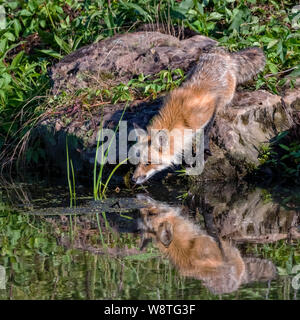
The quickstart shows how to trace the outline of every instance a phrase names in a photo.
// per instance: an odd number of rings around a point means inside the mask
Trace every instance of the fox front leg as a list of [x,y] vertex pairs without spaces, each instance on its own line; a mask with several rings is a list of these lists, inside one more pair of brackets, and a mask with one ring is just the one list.
[[204,139],[204,160],[206,161],[209,156],[213,156],[212,155],[210,148],[210,138],[209,134],[205,134]]
[[204,156],[205,162],[209,156],[213,156],[212,155],[210,148],[210,134],[215,118],[215,112],[212,117],[206,126],[205,125],[204,132]]

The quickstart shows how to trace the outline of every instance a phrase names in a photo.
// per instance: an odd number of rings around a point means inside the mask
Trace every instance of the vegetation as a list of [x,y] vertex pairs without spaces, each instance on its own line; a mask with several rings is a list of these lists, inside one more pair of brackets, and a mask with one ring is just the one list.
[[259,169],[267,167],[273,171],[275,175],[287,183],[292,181],[298,184],[300,183],[300,143],[297,137],[291,137],[291,133],[287,131],[281,133],[268,145],[262,145],[260,151],[259,159],[261,166]]
[[290,299],[291,295],[296,300],[297,293],[297,289],[293,289],[293,283],[297,285],[299,280],[300,246],[300,240],[295,240],[290,243],[289,241],[285,240],[281,240],[275,243],[263,244],[256,244],[252,245],[248,244],[246,246],[246,254],[255,255],[261,258],[269,259],[276,265],[278,277],[281,279],[281,285],[277,289],[277,299],[283,299],[281,300]]
[[66,146],[67,164],[67,175],[68,183],[70,198],[70,208],[74,207],[73,206],[73,205],[76,206],[76,189],[75,176],[73,164],[72,160],[69,159],[69,155],[67,139],[66,142]]
[[[267,57],[267,67],[254,83],[246,85],[252,90],[261,88],[280,95],[284,86],[294,87],[296,77],[300,76],[299,13],[293,9],[295,0],[203,0],[44,0],[0,0],[0,165],[17,160],[23,153],[28,164],[37,164],[46,156],[38,137],[30,141],[30,130],[45,116],[68,108],[77,107],[85,111],[100,110],[104,105],[121,103],[126,106],[135,100],[149,101],[180,85],[185,76],[182,70],[164,70],[151,77],[140,74],[126,83],[116,84],[108,77],[101,87],[94,87],[78,90],[71,96],[63,92],[60,96],[52,96],[48,70],[63,57],[83,46],[120,33],[136,31],[143,24],[149,24],[154,31],[158,28],[179,38],[192,31],[211,37],[233,51],[250,46],[261,46]],[[262,299],[269,298],[289,299],[300,296],[291,286],[295,266],[299,265],[299,242],[289,243],[285,241],[269,244],[247,246],[246,253],[270,259],[276,264],[280,277],[268,287],[265,283],[244,286],[237,292],[219,297],[214,296],[196,280],[181,277],[168,261],[158,256],[158,250],[152,247],[146,252],[139,252],[139,238],[132,234],[117,234],[103,211],[84,221],[79,217],[44,218],[17,212],[2,202],[0,196],[0,265],[5,267],[7,275],[7,288],[0,291],[0,299],[69,299],[218,299]],[[273,144],[261,148],[260,162],[285,178],[299,180],[300,158],[300,145],[298,141],[285,139],[289,133],[281,133]],[[103,173],[103,165],[97,166],[95,161],[93,187],[94,200],[104,198],[111,177],[121,164],[115,167],[105,181]],[[70,194],[70,206],[76,206],[79,201],[75,188],[75,171],[68,147],[69,139],[66,143],[66,158],[68,185]],[[284,205],[295,211],[295,201],[284,193]],[[89,250],[79,250],[77,243],[84,243]],[[97,148],[103,160],[107,157],[98,144]],[[115,253],[120,251],[129,252],[121,256]],[[266,194],[266,201],[271,201],[271,194]],[[131,219],[124,216],[127,222]],[[86,224],[93,226],[87,229]]]
[[275,243],[265,244],[261,244],[249,245],[245,252],[250,253],[266,259],[270,259],[277,267],[277,269],[280,275],[292,275],[296,272],[293,271],[295,266],[298,266],[300,263],[300,240],[295,240],[291,243],[287,242],[287,240],[281,240]]
[[[60,102],[49,96],[50,85],[47,69],[59,59],[86,44],[94,42],[121,32],[136,30],[140,24],[147,23],[154,27],[159,24],[163,26],[164,30],[177,36],[182,36],[184,28],[189,29],[216,39],[222,44],[233,50],[249,46],[262,46],[267,56],[267,65],[264,72],[256,81],[255,88],[262,87],[277,94],[287,80],[286,76],[293,77],[299,75],[300,52],[299,47],[299,33],[296,28],[298,13],[293,11],[294,1],[286,0],[278,2],[271,0],[213,0],[205,1],[185,0],[179,1],[171,0],[161,1],[157,0],[89,1],[70,0],[66,1],[58,0],[31,0],[25,1],[17,0],[15,1],[0,1],[0,147],[2,162],[10,151],[10,160],[18,158],[19,151],[24,151],[30,130],[44,113]],[[163,71],[156,78],[148,79],[142,75],[126,84],[121,84],[110,90],[103,88],[89,92],[76,92],[85,106],[109,102],[130,101],[137,98],[146,99],[173,88],[173,82],[182,80],[183,74],[178,69],[175,80],[170,80],[170,71]],[[37,162],[45,156],[39,141],[34,141],[27,150],[27,160]],[[60,96],[61,101],[67,97]],[[94,98],[97,102],[90,104]],[[17,145],[18,153],[14,152]]]

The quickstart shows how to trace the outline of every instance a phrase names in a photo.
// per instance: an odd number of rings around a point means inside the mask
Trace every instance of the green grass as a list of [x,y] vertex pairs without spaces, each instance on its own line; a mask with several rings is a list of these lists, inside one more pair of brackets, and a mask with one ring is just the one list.
[[[209,0],[201,2],[194,0],[177,1],[173,0],[118,0],[106,1],[52,0],[0,1],[1,12],[6,14],[0,20],[0,145],[1,161],[18,159],[20,151],[27,150],[27,161],[37,163],[44,157],[43,149],[38,139],[27,144],[30,130],[45,113],[59,101],[49,97],[50,82],[46,70],[61,58],[82,46],[122,32],[133,31],[142,23],[156,24],[161,23],[166,31],[173,34],[185,27],[215,39],[231,50],[236,50],[250,46],[261,46],[267,57],[267,66],[252,88],[263,88],[275,93],[279,93],[288,76],[299,77],[300,70],[299,29],[294,28],[298,18],[297,12],[293,12],[294,1],[284,0],[279,2],[272,0]],[[163,71],[157,78],[147,78],[142,75],[136,80],[132,80],[127,84],[119,84],[109,91],[105,87],[90,91],[84,90],[76,94],[86,96],[83,105],[88,108],[92,105],[99,103],[94,107],[102,107],[106,102],[115,103],[123,101],[131,101],[137,98],[147,99],[174,88],[173,83],[176,79],[169,82],[170,71]],[[64,100],[63,96],[56,99]],[[14,152],[17,146],[18,151]]]
[[[108,158],[108,156],[113,140],[116,139],[116,133],[118,130],[120,122],[121,122],[127,107],[129,103],[127,103],[124,108],[120,119],[114,131],[114,135],[111,140],[105,152],[104,152],[103,148],[104,140],[102,126],[99,132],[94,162],[93,181],[93,192],[95,200],[102,200],[105,196],[108,185],[113,175],[118,168],[128,160],[127,158],[120,162],[113,168],[105,182],[103,180],[104,167]],[[101,160],[99,170],[97,175],[97,168],[98,170],[97,163],[99,158],[99,154]],[[103,142],[100,147],[100,141],[103,141]]]
[[[70,208],[74,207],[73,206],[73,205],[76,206],[76,186],[74,169],[72,159],[69,159],[69,155],[67,137],[66,140],[66,147],[67,165],[67,175],[68,183],[70,198]],[[71,168],[71,173],[70,171]]]

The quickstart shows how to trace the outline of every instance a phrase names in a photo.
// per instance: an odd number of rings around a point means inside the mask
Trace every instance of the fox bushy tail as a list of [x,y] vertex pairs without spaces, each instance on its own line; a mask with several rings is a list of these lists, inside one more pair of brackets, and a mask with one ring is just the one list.
[[239,84],[246,82],[254,78],[254,76],[264,69],[266,61],[265,56],[261,48],[255,47],[251,47],[253,48],[249,48],[236,52],[232,53],[231,56],[235,65],[237,82]]

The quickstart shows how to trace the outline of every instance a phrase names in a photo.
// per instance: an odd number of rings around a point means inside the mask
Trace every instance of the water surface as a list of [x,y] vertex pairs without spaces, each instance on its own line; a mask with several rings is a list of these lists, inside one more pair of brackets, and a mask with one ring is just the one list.
[[[47,186],[42,183],[28,184],[2,185],[0,191],[0,268],[5,276],[4,286],[0,290],[0,299],[198,299],[300,299],[300,293],[295,286],[297,272],[294,267],[300,264],[299,219],[299,190],[275,187],[268,190],[247,185],[224,185],[214,184],[192,188],[156,185],[143,190],[112,192],[106,201],[94,203],[89,189],[78,187],[76,208],[69,209],[69,194],[64,186]],[[158,204],[158,211],[164,206],[180,209],[182,218],[216,239],[227,241],[233,248],[237,248],[251,275],[247,281],[242,282],[230,293],[224,286],[222,290],[213,290],[203,281],[188,275],[184,276],[178,268],[160,249],[155,239],[140,249],[145,233],[141,227],[142,218],[140,210],[143,206],[136,201],[137,193],[144,193]],[[220,275],[221,279],[228,277],[230,272]],[[272,265],[277,273],[272,275]]]

